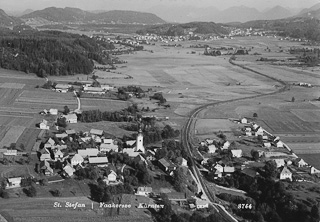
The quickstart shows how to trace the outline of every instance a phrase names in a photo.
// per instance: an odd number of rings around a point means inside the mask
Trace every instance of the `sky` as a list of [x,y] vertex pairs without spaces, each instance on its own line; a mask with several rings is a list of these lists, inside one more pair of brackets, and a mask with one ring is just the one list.
[[28,9],[37,10],[52,6],[59,7],[73,7],[80,8],[84,10],[112,10],[117,9],[142,11],[146,9],[160,5],[172,5],[174,6],[185,5],[197,7],[206,7],[213,6],[219,9],[225,9],[229,7],[242,5],[256,8],[261,10],[279,5],[284,7],[295,8],[305,8],[310,7],[320,2],[320,0],[0,0],[0,8],[9,11],[22,11]]

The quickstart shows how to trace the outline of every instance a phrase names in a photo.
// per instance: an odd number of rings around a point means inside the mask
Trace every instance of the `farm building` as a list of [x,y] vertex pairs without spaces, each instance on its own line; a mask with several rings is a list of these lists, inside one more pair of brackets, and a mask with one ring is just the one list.
[[118,145],[116,145],[112,143],[113,144],[108,144],[102,143],[99,148],[100,148],[100,152],[107,152],[111,151],[118,152]]
[[89,87],[84,87],[83,89],[85,93],[95,94],[99,94],[100,95],[105,94],[105,92],[103,88],[99,87],[93,87],[87,86]]
[[77,123],[77,115],[73,113],[72,114],[62,115],[63,118],[65,118],[67,123]]
[[167,196],[170,201],[187,201],[188,197],[189,198],[186,193],[176,192],[169,192],[171,193],[167,193]]
[[68,91],[70,87],[70,85],[64,84],[58,84],[55,86],[55,90],[56,92],[60,92],[64,93],[68,92]]
[[222,171],[221,171],[217,169],[215,169],[214,172],[214,177],[219,178],[223,177],[222,176]]
[[48,131],[48,128],[49,130],[48,121],[43,119],[41,123],[39,124],[39,128],[42,129],[47,129]]
[[75,166],[74,165],[82,164],[84,161],[83,157],[79,154],[75,154],[71,159],[71,165]]
[[159,160],[158,159],[159,165],[159,166],[163,171],[168,172],[176,170],[177,167],[170,161],[164,158],[163,158]]
[[136,140],[129,140],[131,141],[126,141],[126,144],[128,147],[132,147],[136,142]]
[[108,144],[114,144],[115,141],[112,139],[108,139],[104,138],[103,141],[103,143]]
[[45,148],[44,148],[40,150],[41,155],[40,157],[40,161],[51,160],[52,160],[51,155],[49,150]]
[[99,150],[95,148],[88,148],[86,149],[78,149],[78,154],[82,156],[83,158],[88,157],[97,157],[97,156],[99,152]]
[[5,156],[17,156],[18,153],[17,150],[8,150],[2,154]]
[[245,134],[246,132],[246,136],[252,136],[252,132],[250,132],[246,131]]
[[310,174],[320,174],[320,170],[316,169],[315,167],[311,167],[310,170]]
[[223,166],[217,163],[217,164],[214,165],[213,169],[220,170],[218,171],[223,172]]
[[21,182],[22,178],[20,177],[17,177],[13,178],[8,178],[7,181],[7,187],[5,188],[15,188],[20,187]]
[[152,187],[148,187],[144,186],[145,187],[138,187],[137,189],[137,193],[136,191],[135,195],[144,196],[148,196],[151,192],[152,194]]
[[106,157],[89,157],[88,160],[89,160],[89,164],[100,166],[107,166],[108,164],[108,158]]
[[284,166],[280,173],[280,180],[284,180],[289,179],[291,182],[292,180],[292,174],[290,170],[286,167]]
[[288,154],[281,152],[264,152],[264,157],[266,158],[279,157],[283,156],[287,156]]
[[104,90],[109,91],[114,89],[114,87],[113,86],[105,85],[101,85],[101,88]]
[[103,130],[93,129],[91,129],[90,132],[91,136],[92,135],[102,136],[103,134]]

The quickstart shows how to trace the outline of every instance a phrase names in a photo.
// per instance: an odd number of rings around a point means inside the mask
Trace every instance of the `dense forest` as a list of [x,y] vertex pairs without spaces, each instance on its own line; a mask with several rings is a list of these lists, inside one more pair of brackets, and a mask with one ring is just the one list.
[[11,69],[21,71],[28,73],[30,72],[35,73],[40,77],[45,77],[48,75],[61,75],[88,74],[93,71],[94,65],[92,60],[96,60],[100,63],[104,64],[103,54],[99,52],[104,49],[113,49],[115,45],[103,43],[103,44],[96,40],[83,35],[73,34],[56,31],[41,31],[29,30],[25,32],[13,31],[0,31],[0,67],[7,69]]

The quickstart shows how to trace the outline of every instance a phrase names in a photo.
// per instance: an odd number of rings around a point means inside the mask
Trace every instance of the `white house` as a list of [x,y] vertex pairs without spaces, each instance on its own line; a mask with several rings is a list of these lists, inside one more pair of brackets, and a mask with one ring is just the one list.
[[320,170],[316,169],[315,167],[311,167],[310,170],[310,174],[320,174]]
[[15,188],[20,187],[21,181],[22,178],[20,177],[16,177],[14,178],[8,178],[8,183],[7,188]]
[[291,182],[292,180],[292,174],[288,168],[287,167],[283,167],[283,168],[280,174],[280,180],[284,180],[289,179]]
[[284,146],[284,145],[282,141],[278,141],[276,144],[276,147],[279,148],[283,148]]
[[296,162],[296,165],[299,167],[303,167],[308,165],[303,159],[299,158]]
[[231,150],[232,156],[233,157],[238,158],[242,157],[242,150],[240,149],[236,149],[238,150]]
[[216,169],[214,173],[215,177],[220,178],[222,177],[222,171],[221,171],[217,169]]
[[223,172],[226,174],[230,174],[235,172],[235,167],[232,167],[226,166],[223,168]]
[[212,144],[208,146],[208,150],[209,148],[208,153],[210,153],[211,154],[216,152],[216,148],[217,149],[215,145]]
[[137,193],[136,191],[135,195],[144,196],[148,196],[151,192],[152,194],[152,187],[138,187],[137,189]]
[[243,124],[247,124],[248,122],[249,121],[245,118],[243,118],[239,121]]
[[77,123],[77,115],[73,113],[65,115],[63,115],[61,116],[65,118],[67,123]]
[[246,136],[252,136],[252,132],[250,131],[246,131],[245,134],[246,132]]
[[62,153],[60,149],[56,149],[54,153],[55,159],[56,161],[63,158],[64,154]]
[[230,142],[228,141],[226,141],[223,145],[221,149],[222,149],[225,150],[223,149],[228,149],[230,145]]
[[43,119],[41,123],[39,125],[40,129],[44,129],[48,130],[50,127],[48,125],[48,121]]
[[68,90],[70,87],[70,85],[64,84],[58,84],[55,86],[55,90],[56,92],[60,92],[64,93],[68,92]]
[[275,162],[277,166],[277,168],[284,166],[285,166],[285,162],[284,159],[274,159]]
[[117,180],[117,176],[116,172],[115,172],[112,170],[110,170],[110,172],[107,177],[109,182],[116,182]]
[[84,161],[83,157],[79,154],[75,154],[71,159],[71,165],[74,165],[72,166],[77,165],[83,163]]
[[209,205],[208,201],[200,199],[201,198],[196,198],[196,205],[197,209],[202,209],[210,207],[209,206]]
[[177,160],[178,165],[182,166],[186,166],[184,167],[188,166],[188,164],[187,160],[182,157],[178,157]]
[[223,172],[223,166],[222,166],[219,164],[215,164],[213,168],[220,171],[221,172]]
[[17,156],[18,152],[17,154],[17,150],[7,150],[2,154],[5,156]]
[[262,144],[265,146],[263,147],[270,148],[271,147],[271,143],[267,142]]
[[50,109],[49,112],[51,115],[58,115],[58,109]]
[[63,169],[66,174],[70,177],[74,175],[72,174],[76,171],[75,170],[71,165],[67,164]]
[[66,133],[61,133],[63,134],[58,134],[54,135],[57,137],[55,138],[61,139],[65,138],[69,135]]
[[246,132],[251,132],[253,130],[249,127],[248,127],[246,128],[245,129]]

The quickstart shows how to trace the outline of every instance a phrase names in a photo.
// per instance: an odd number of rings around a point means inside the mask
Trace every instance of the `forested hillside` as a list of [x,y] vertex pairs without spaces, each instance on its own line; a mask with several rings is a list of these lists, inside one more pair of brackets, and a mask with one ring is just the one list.
[[30,72],[35,73],[40,77],[44,77],[48,75],[61,75],[88,74],[92,72],[94,65],[92,59],[96,60],[100,63],[104,63],[105,59],[104,58],[108,56],[101,53],[102,49],[114,49],[113,45],[98,41],[83,35],[72,34],[55,31],[30,31],[24,32],[6,31],[0,31],[0,67],[7,69],[19,70],[28,73]]

